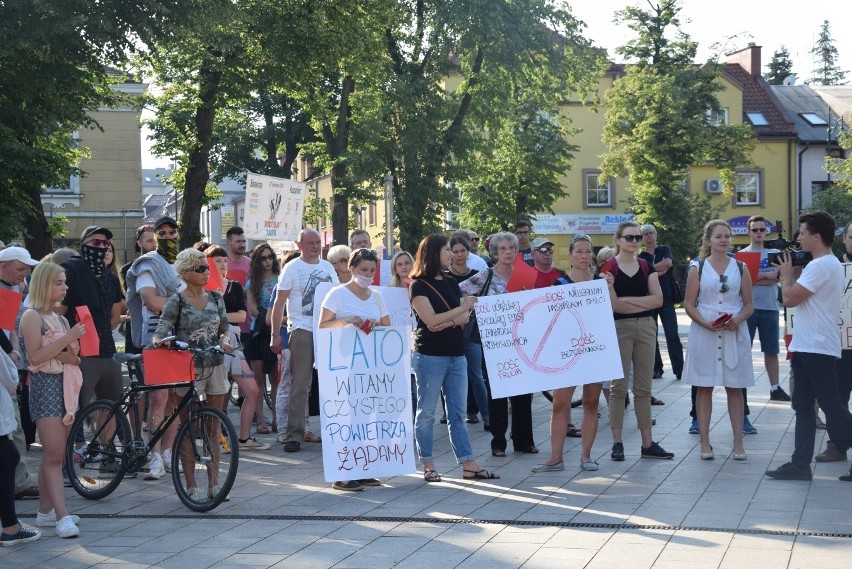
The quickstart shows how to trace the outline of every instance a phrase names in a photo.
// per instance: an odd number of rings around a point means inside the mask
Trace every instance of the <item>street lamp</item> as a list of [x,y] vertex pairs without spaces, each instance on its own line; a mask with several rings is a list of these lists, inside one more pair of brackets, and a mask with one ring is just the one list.
[[384,177],[385,220],[386,245],[385,254],[385,258],[389,260],[392,256],[394,251],[393,224],[393,191],[394,179],[393,175],[389,174]]

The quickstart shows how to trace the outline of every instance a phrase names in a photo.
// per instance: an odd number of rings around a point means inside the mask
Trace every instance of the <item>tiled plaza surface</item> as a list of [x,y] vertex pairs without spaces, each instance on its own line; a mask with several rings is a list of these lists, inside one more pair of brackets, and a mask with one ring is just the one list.
[[[813,482],[776,481],[762,476],[766,468],[788,461],[793,445],[793,415],[788,403],[768,402],[768,385],[760,353],[754,352],[757,385],[750,392],[751,419],[760,433],[746,436],[747,462],[731,461],[731,436],[723,389],[715,393],[711,437],[717,459],[700,461],[698,435],[689,435],[690,387],[676,380],[668,367],[663,379],[654,381],[654,395],[667,403],[652,408],[657,419],[653,437],[677,456],[671,461],[639,460],[640,438],[630,406],[625,422],[625,462],[611,462],[608,414],[604,406],[593,457],[601,463],[598,472],[582,472],[579,467],[579,438],[565,441],[565,472],[534,474],[529,469],[548,456],[550,403],[538,394],[533,404],[538,455],[508,452],[506,458],[493,458],[489,451],[490,436],[480,424],[468,426],[479,464],[502,475],[500,481],[466,481],[452,457],[445,425],[436,425],[435,462],[445,481],[425,484],[421,473],[382,480],[383,486],[352,493],[336,492],[323,480],[320,444],[304,444],[300,452],[287,454],[271,435],[257,437],[274,445],[270,451],[241,453],[238,478],[229,501],[209,514],[195,514],[180,504],[168,475],[159,481],[127,480],[106,500],[88,501],[66,488],[68,510],[82,517],[78,539],[59,539],[47,528],[38,542],[0,549],[0,567],[64,568],[122,565],[188,568],[245,566],[319,569],[448,568],[652,567],[701,569],[708,568],[848,567],[852,556],[852,484],[836,480],[849,469],[849,462],[815,464]],[[22,520],[33,524],[37,501],[16,502]],[[681,338],[687,338],[688,318],[680,311]],[[788,390],[789,366],[782,362],[782,385]],[[824,448],[825,431],[817,431],[817,450]],[[582,410],[574,410],[573,422],[580,424]],[[312,418],[315,433],[319,418]]]

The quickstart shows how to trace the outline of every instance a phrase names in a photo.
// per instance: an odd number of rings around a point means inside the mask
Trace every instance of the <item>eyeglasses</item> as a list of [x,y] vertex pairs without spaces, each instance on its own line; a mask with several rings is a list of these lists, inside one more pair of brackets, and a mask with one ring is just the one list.
[[265,261],[269,260],[273,260],[275,259],[275,255],[273,254],[269,254],[271,255],[261,255],[261,260]]
[[470,241],[476,241],[476,242],[480,241],[480,238],[478,237],[471,237]]
[[207,265],[201,265],[194,267],[191,271],[199,274],[203,274],[209,270],[209,266]]
[[531,233],[529,232],[531,231],[524,229],[526,230],[517,230],[515,231],[516,235],[527,234]]
[[156,231],[156,235],[161,238],[168,237],[176,237],[178,232],[177,229],[168,229],[166,230],[160,230]]
[[100,248],[109,248],[111,245],[111,241],[109,240],[97,238],[94,238],[90,240],[85,244]]
[[765,228],[753,228],[749,230],[754,233],[762,232],[766,232],[767,230],[767,228],[763,227]]
[[642,236],[640,235],[622,235],[621,237],[625,240],[629,242],[634,242],[638,243],[642,240]]
[[720,293],[724,294],[725,293],[729,291],[729,287],[727,284],[728,276],[726,275],[720,275]]
[[553,248],[551,247],[545,247],[543,246],[536,249],[535,250],[542,254],[548,255],[552,255],[553,253]]

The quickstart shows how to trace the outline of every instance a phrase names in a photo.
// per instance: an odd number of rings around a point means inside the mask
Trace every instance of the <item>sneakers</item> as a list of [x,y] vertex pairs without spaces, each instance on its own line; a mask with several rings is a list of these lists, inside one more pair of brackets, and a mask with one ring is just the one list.
[[190,487],[187,491],[188,494],[190,499],[194,502],[199,502],[200,500],[200,493],[198,488],[196,487]]
[[585,461],[581,460],[580,465],[581,469],[585,471],[597,471],[599,468],[599,464],[594,461]]
[[152,455],[149,468],[149,472],[145,474],[144,479],[147,480],[158,480],[165,475],[165,471],[162,456],[158,453],[154,452]]
[[847,455],[845,451],[840,451],[833,442],[829,441],[827,444],[826,449],[815,457],[816,462],[830,462],[843,461],[847,460]]
[[611,458],[614,461],[624,461],[625,459],[623,443],[619,442],[613,444]]
[[76,524],[75,524],[71,515],[67,515],[56,522],[55,529],[56,536],[63,538],[75,537],[79,535],[79,529]]
[[290,440],[284,443],[284,452],[295,452],[299,451],[301,446],[299,441]]
[[254,450],[256,451],[267,450],[271,447],[268,444],[262,443],[256,440],[256,438],[251,437],[244,441],[239,441],[239,450]]
[[286,444],[287,440],[287,436],[286,432],[280,432],[277,436],[276,438],[277,442],[282,444]]
[[674,459],[674,453],[667,452],[657,443],[652,441],[648,448],[642,447],[641,450],[641,458],[664,459]]
[[757,430],[750,422],[748,416],[744,416],[744,420],[743,433],[746,434],[757,434]]
[[14,534],[10,534],[2,533],[2,537],[0,537],[0,546],[12,546],[20,543],[24,543],[38,540],[41,536],[41,532],[38,530],[30,528],[20,523],[20,529]]
[[689,428],[689,434],[700,434],[699,431],[699,426],[697,420],[698,419],[693,419],[691,424]]
[[[50,512],[44,514],[38,511],[35,524],[38,527],[53,527],[57,525],[57,520],[55,510],[51,510]],[[73,524],[79,524],[80,518],[76,515],[69,515]]]
[[774,401],[791,402],[791,396],[784,391],[779,385],[776,389],[770,391],[770,400]]
[[788,462],[773,470],[768,470],[764,473],[769,477],[780,480],[801,480],[808,481],[812,480],[812,474],[810,468],[803,468]]
[[531,470],[534,473],[545,472],[564,471],[564,461],[561,460],[557,463],[551,465],[547,464],[538,464],[532,467]]

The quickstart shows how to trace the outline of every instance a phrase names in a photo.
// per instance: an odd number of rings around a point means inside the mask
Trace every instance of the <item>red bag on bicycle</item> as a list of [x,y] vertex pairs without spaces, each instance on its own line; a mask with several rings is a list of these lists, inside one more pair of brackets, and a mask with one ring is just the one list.
[[148,349],[143,351],[143,358],[145,385],[152,385],[189,382],[194,380],[195,376],[192,354],[187,351],[177,351],[166,348]]

